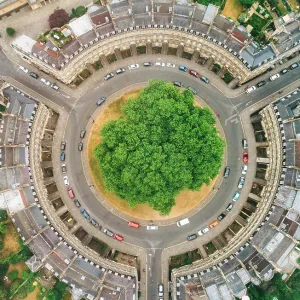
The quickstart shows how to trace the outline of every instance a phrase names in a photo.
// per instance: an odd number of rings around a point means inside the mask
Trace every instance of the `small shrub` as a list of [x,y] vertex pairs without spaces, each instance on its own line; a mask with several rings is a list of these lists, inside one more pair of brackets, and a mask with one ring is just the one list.
[[13,37],[15,34],[15,29],[11,28],[12,27],[8,27],[6,28],[6,32],[9,36]]

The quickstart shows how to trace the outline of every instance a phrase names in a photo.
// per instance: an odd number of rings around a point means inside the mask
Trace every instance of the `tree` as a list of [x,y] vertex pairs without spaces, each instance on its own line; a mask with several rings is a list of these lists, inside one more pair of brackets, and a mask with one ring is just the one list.
[[18,279],[19,271],[18,270],[14,270],[12,271],[7,275],[8,279],[12,281],[16,279],[17,277]]
[[0,210],[0,222],[2,222],[6,220],[7,220],[8,216],[7,211],[5,210]]
[[13,37],[15,34],[15,30],[13,28],[9,27],[6,28],[6,32],[9,36]]
[[2,284],[0,287],[0,299],[4,300],[7,299],[8,299],[8,292],[4,286]]
[[0,277],[4,277],[6,274],[8,270],[9,266],[9,264],[7,263],[3,263],[1,264],[0,265]]
[[58,9],[54,11],[54,13],[49,16],[49,22],[50,28],[59,28],[68,23],[70,19],[68,14],[67,13],[64,9]]
[[10,287],[9,294],[10,297],[12,297],[22,284],[23,282],[23,280],[19,278],[18,278],[16,279],[12,282],[12,283]]
[[5,233],[7,232],[8,228],[6,224],[0,223],[0,232],[4,234]]
[[75,9],[76,13],[76,17],[78,17],[82,16],[86,13],[87,9],[83,6],[79,6]]
[[241,16],[238,17],[238,21],[241,23],[244,23],[247,17],[247,13],[243,13],[239,15]]
[[108,122],[101,131],[102,143],[94,149],[94,155],[100,166],[106,188],[125,200],[133,207],[138,204],[145,203],[162,214],[167,215],[175,204],[175,198],[183,189],[199,190],[203,184],[208,185],[211,179],[218,175],[222,160],[225,143],[219,136],[215,126],[215,120],[211,112],[208,108],[195,107],[193,94],[188,89],[181,93],[176,87],[162,81],[152,80],[146,89],[141,92],[138,98],[128,101],[122,109],[122,115],[119,119]]
[[34,275],[35,277],[35,273],[31,272],[28,268],[27,270],[23,271],[21,276],[23,280],[27,280],[33,277]]

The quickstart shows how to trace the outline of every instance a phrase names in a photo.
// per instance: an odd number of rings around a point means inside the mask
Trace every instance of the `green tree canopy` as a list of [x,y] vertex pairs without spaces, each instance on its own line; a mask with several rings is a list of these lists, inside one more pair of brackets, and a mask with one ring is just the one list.
[[19,271],[16,269],[12,271],[7,275],[8,279],[13,281],[14,280],[17,278],[18,278]]
[[218,173],[221,165],[225,142],[217,134],[214,117],[208,108],[194,107],[194,96],[188,89],[181,93],[179,89],[162,81],[153,80],[140,94],[138,98],[129,100],[122,108],[122,115],[119,119],[108,122],[101,131],[102,141],[94,150],[94,155],[98,162],[103,175],[106,188],[127,201],[133,208],[136,204],[145,203],[162,214],[167,215],[175,204],[175,197],[184,189],[199,190],[203,184],[208,184]]

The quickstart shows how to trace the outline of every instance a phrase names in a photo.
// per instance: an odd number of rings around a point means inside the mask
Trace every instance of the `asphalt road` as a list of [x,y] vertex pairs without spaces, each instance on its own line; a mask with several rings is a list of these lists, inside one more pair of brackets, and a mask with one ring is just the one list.
[[[241,141],[243,137],[243,132],[239,118],[239,114],[242,110],[266,97],[282,89],[290,83],[299,78],[300,68],[291,71],[274,82],[269,82],[262,88],[248,95],[244,93],[236,98],[228,98],[212,85],[206,85],[199,80],[177,69],[169,69],[153,67],[149,68],[142,67],[138,70],[128,71],[121,75],[116,76],[107,82],[100,78],[97,84],[79,99],[75,99],[61,90],[57,92],[45,86],[38,80],[34,80],[20,70],[6,58],[0,50],[0,74],[11,77],[30,88],[64,108],[70,113],[65,132],[65,139],[67,143],[66,163],[68,168],[69,181],[82,205],[87,209],[94,219],[102,225],[122,235],[127,243],[147,248],[148,256],[148,298],[151,299],[157,296],[157,285],[161,280],[161,254],[163,249],[186,241],[187,235],[194,233],[206,226],[218,216],[227,206],[236,188],[238,180],[241,175],[241,158],[242,152]],[[91,190],[91,183],[87,183],[83,171],[81,161],[81,153],[76,149],[80,140],[79,135],[81,129],[86,127],[92,116],[97,108],[96,101],[102,96],[108,97],[107,103],[113,100],[112,95],[121,89],[140,82],[146,82],[152,78],[162,79],[170,81],[181,81],[185,87],[190,86],[196,89],[199,95],[212,109],[218,115],[224,130],[227,144],[227,164],[231,169],[230,177],[223,181],[217,193],[205,207],[196,214],[190,218],[190,224],[180,228],[175,224],[168,226],[161,226],[158,231],[148,231],[142,226],[138,231],[127,226],[127,222],[119,218],[106,209],[95,197]],[[233,219],[238,212],[233,209],[230,213]],[[100,110],[105,108],[107,104],[97,109]],[[88,141],[86,137],[83,142]],[[64,198],[67,199],[67,193]]]

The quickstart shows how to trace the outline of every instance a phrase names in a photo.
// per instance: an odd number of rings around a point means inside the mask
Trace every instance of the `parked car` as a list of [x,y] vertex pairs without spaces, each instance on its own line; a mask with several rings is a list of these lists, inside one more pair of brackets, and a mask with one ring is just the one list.
[[245,177],[241,176],[238,183],[238,187],[239,189],[243,188],[245,180]]
[[63,161],[65,161],[65,152],[61,152],[60,160]]
[[129,221],[128,224],[128,226],[138,229],[140,226],[140,224],[136,222],[132,221]]
[[210,223],[209,227],[212,228],[216,227],[217,226],[219,222],[217,220],[213,221],[212,223]]
[[198,231],[198,235],[200,236],[208,232],[209,231],[209,227],[207,227],[203,229]]
[[67,187],[69,185],[69,181],[67,176],[65,176],[63,177],[64,183]]
[[243,164],[242,169],[242,173],[244,176],[247,172],[247,168],[248,168],[247,164]]
[[221,221],[222,220],[227,216],[225,215],[227,214],[224,213],[220,214],[217,218],[217,220]]
[[115,237],[113,238],[119,241],[123,241],[125,239],[120,235],[116,234],[115,233],[113,237]]
[[248,94],[251,93],[257,89],[257,87],[255,86],[251,86],[250,88],[246,89],[246,93]]
[[188,67],[187,69],[186,67],[181,65],[180,67],[179,65],[179,70],[186,72],[188,71]]
[[296,68],[299,67],[299,63],[295,62],[297,63],[293,63],[290,67],[291,71],[292,70]]
[[104,80],[106,81],[114,77],[114,73],[110,73],[104,76]]
[[35,73],[34,72],[30,72],[29,76],[30,76],[35,79],[38,79],[39,76]]
[[274,75],[269,78],[271,82],[272,81],[273,81],[279,78],[280,76],[278,73]]
[[244,151],[246,152],[243,152],[243,162],[246,163],[248,162],[248,152]]
[[88,220],[92,219],[91,218],[87,211],[83,208],[81,210],[80,208],[81,215],[82,213],[84,217]]
[[165,65],[165,63],[161,62],[155,62],[155,66],[158,67],[164,67]]
[[115,236],[113,235],[115,234],[111,231],[105,228],[104,227],[103,231],[105,234],[111,237]]
[[83,150],[83,144],[81,141],[78,145],[78,150],[81,151]]
[[128,68],[129,70],[133,70],[139,68],[139,64],[131,64],[133,65],[129,65]]
[[178,87],[182,87],[182,83],[178,81],[174,81],[173,84]]
[[90,222],[93,226],[98,227],[99,227],[99,225],[95,220],[91,218]]
[[227,211],[231,211],[233,207],[233,205],[231,202],[226,208]]
[[243,149],[247,149],[248,147],[247,140],[246,139],[242,139],[242,145]]
[[280,71],[280,75],[281,74],[283,75],[289,72],[289,70],[288,69],[284,69]]
[[193,70],[189,70],[189,74],[197,78],[201,77],[200,76],[200,75],[197,71]]
[[67,142],[63,141],[61,143],[61,150],[65,150],[66,148],[66,143]]
[[116,74],[118,75],[124,73],[125,71],[125,69],[124,68],[120,68],[116,70]]
[[145,228],[147,228],[147,230],[158,230],[158,226],[154,225],[149,225]]
[[74,199],[74,203],[77,207],[81,207],[81,206],[80,202],[76,199]]
[[236,191],[233,196],[232,199],[232,201],[236,202],[239,198],[240,197],[240,193],[237,191]]
[[83,138],[85,137],[86,131],[85,129],[82,129],[80,133],[80,138],[84,139]]
[[59,90],[59,87],[55,84],[57,83],[52,83],[51,86],[51,88],[55,90]]
[[188,236],[187,239],[189,241],[191,241],[197,238],[197,235],[196,234],[192,234]]
[[227,166],[224,171],[224,178],[228,178],[230,173],[230,168]]
[[144,65],[146,67],[152,66],[153,65],[152,62],[144,62],[143,66]]
[[163,295],[164,289],[163,284],[159,284],[158,287],[158,293],[159,297],[163,297]]
[[50,81],[46,80],[45,78],[41,78],[40,81],[47,86],[50,86]]
[[62,164],[61,170],[62,168],[62,173],[66,173],[67,169],[66,170],[66,165],[64,164]]
[[259,82],[258,81],[257,86],[258,88],[264,86],[266,83],[266,81],[264,80]]
[[197,91],[193,88],[189,86],[188,85],[188,89],[195,95],[197,94]]
[[200,76],[200,80],[206,83],[206,84],[210,84],[208,83],[210,82],[208,78],[204,76]]
[[70,187],[67,188],[67,189],[69,196],[71,199],[75,198],[75,196],[72,188]]
[[96,103],[97,106],[99,106],[106,101],[106,97],[102,96]]
[[171,63],[168,63],[165,65],[169,68],[175,68],[175,64]]
[[19,66],[19,69],[23,71],[24,73],[28,73],[29,72],[28,69],[22,66]]

